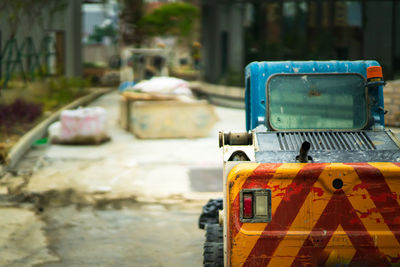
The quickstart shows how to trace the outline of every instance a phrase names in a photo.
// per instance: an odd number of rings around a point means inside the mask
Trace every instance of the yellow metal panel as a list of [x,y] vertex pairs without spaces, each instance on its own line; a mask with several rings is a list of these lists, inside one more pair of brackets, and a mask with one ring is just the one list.
[[[398,193],[400,189],[400,165],[391,163],[313,164],[263,164],[237,165],[235,171],[230,173],[227,190],[230,200],[228,213],[229,229],[228,239],[230,251],[230,266],[261,266],[319,265],[334,266],[338,264],[367,264],[368,266],[385,265],[392,263],[400,263],[400,210]],[[272,197],[272,221],[268,223],[241,223],[238,217],[239,210],[238,195],[242,188],[270,188]],[[335,188],[333,182],[339,178],[344,185]]]
[[[241,266],[241,265],[247,257],[268,223],[243,223],[238,234],[232,237],[232,255],[231,260],[232,266]],[[291,182],[296,175],[300,168],[298,168],[305,165],[303,164],[284,164],[277,168],[277,169],[273,176],[273,178],[268,181],[268,186],[272,188],[271,193],[271,207],[272,217],[282,198],[280,196]],[[235,172],[231,172],[227,181],[235,182],[229,191],[229,185],[228,187],[230,198],[230,203],[233,203],[234,199],[238,196],[241,189],[249,176],[251,176],[258,165],[252,164],[240,164],[235,167]]]

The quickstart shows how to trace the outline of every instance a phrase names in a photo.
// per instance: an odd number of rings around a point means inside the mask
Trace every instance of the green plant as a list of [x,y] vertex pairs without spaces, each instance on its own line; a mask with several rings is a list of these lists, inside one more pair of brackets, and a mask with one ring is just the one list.
[[116,43],[117,41],[117,30],[112,26],[114,25],[110,24],[104,27],[95,26],[94,31],[89,37],[89,42],[98,43],[102,42],[104,37],[110,37],[113,43]]
[[95,62],[84,62],[83,65],[84,68],[104,68],[106,67],[105,64],[103,64]]
[[186,37],[191,34],[193,29],[194,21],[197,17],[199,12],[197,7],[191,4],[185,3],[169,3],[162,6],[154,10],[150,13],[142,17],[139,22],[139,26],[149,35],[159,35],[164,36],[169,35],[173,35],[181,37]]
[[44,89],[38,94],[36,98],[38,102],[43,103],[45,110],[51,110],[66,104],[76,98],[86,94],[87,90],[86,89],[91,86],[90,79],[85,79],[72,77],[68,77],[60,76],[62,77],[50,78],[43,80],[42,84]]

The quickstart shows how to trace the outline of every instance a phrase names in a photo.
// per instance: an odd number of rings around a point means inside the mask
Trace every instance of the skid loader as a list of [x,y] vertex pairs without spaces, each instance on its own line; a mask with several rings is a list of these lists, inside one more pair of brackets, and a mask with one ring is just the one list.
[[223,199],[212,199],[203,209],[198,225],[206,230],[206,241],[204,247],[204,266],[400,266],[400,141],[384,124],[383,88],[385,84],[379,63],[375,61],[311,61],[301,62],[286,61],[282,62],[255,62],[248,65],[245,70],[246,133],[220,133],[219,144],[223,151],[224,168],[223,173]]

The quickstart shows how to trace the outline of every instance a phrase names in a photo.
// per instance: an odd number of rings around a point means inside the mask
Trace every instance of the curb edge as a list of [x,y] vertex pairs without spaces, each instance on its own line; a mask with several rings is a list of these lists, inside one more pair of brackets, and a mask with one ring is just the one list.
[[15,167],[24,154],[29,150],[34,142],[38,139],[45,135],[46,132],[49,125],[58,120],[60,115],[63,110],[68,109],[73,109],[91,102],[97,98],[107,93],[111,92],[115,88],[109,88],[105,89],[97,89],[96,91],[77,99],[56,111],[51,115],[47,118],[38,124],[21,137],[16,144],[12,147],[7,156],[6,164],[0,167],[1,171],[0,178],[4,172]]

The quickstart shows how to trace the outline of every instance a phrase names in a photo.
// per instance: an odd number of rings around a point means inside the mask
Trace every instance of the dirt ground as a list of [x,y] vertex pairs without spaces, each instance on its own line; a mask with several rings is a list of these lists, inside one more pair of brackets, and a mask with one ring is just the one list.
[[48,209],[42,217],[46,224],[45,231],[50,245],[49,249],[55,253],[59,259],[52,263],[43,264],[42,266],[109,266],[113,265],[120,266],[200,266],[202,261],[202,251],[203,233],[197,228],[196,221],[198,217],[199,205],[169,205],[134,203],[127,201],[116,205],[112,204],[102,207],[95,207],[91,206],[81,207],[72,206],[53,208]]
[[42,206],[38,212],[36,205],[26,205],[14,207],[1,207],[0,256],[0,266],[109,266],[113,265],[120,266],[201,266],[202,256],[203,231],[197,228],[197,221],[201,207],[198,203],[187,203],[167,205],[163,204],[136,203],[132,201],[126,200],[97,205],[80,205]]
[[220,119],[208,138],[190,139],[138,140],[131,134],[118,127],[118,93],[110,93],[93,102],[91,106],[102,106],[108,110],[109,133],[112,140],[105,144],[93,146],[74,146],[52,145],[33,148],[25,156],[15,169],[0,180],[0,262],[1,266],[202,266],[202,248],[204,240],[204,231],[197,226],[201,208],[209,198],[222,196],[222,185],[221,174],[222,154],[218,147],[218,130],[244,131],[244,111],[224,108],[215,108]]

